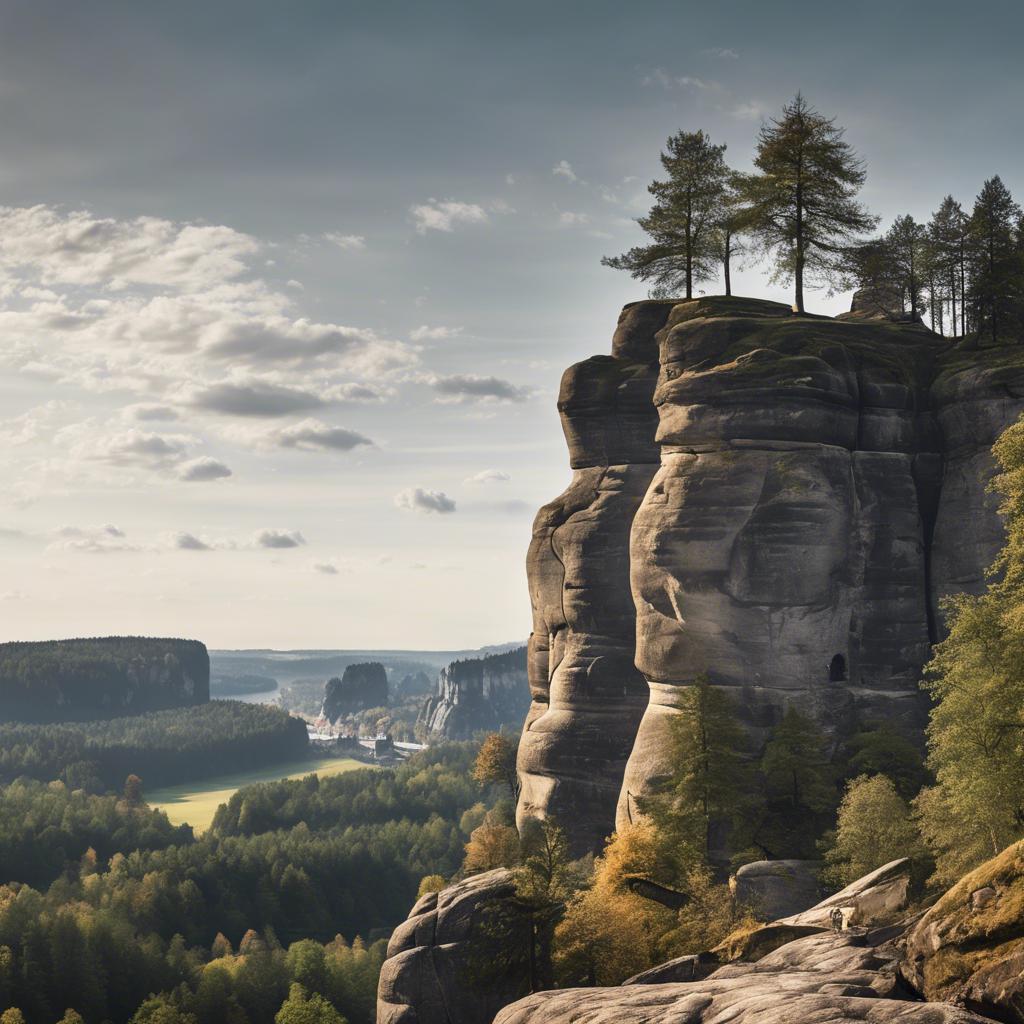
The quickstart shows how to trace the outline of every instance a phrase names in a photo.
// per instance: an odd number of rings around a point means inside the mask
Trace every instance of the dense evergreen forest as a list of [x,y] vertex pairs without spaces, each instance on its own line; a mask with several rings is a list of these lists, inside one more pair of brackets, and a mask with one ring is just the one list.
[[88,720],[200,704],[209,699],[209,657],[205,646],[198,641],[139,637],[111,637],[0,644],[0,717],[9,720],[42,722]]
[[309,748],[305,724],[278,708],[234,701],[214,701],[197,706],[87,723],[44,724],[0,723],[0,781],[9,781],[23,776],[42,781],[60,780],[72,787],[97,791],[120,788],[129,774],[139,775],[148,788],[183,782],[303,756]]
[[405,915],[425,874],[452,875],[460,866],[468,834],[482,822],[497,793],[472,778],[475,744],[448,744],[421,753],[396,770],[364,769],[336,777],[261,784],[239,791],[200,840],[145,805],[130,784],[122,796],[95,796],[57,782],[20,781],[0,790],[0,871],[7,884],[0,887],[0,1005],[18,1007],[29,1024],[54,1024],[70,1006],[89,1023],[160,1020],[162,1024],[270,1024],[284,1003],[326,999],[352,1024],[372,1021],[376,980],[387,934]]

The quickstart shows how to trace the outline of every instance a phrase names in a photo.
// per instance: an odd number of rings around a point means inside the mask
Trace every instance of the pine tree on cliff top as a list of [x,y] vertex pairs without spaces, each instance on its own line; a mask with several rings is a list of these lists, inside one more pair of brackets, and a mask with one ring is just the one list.
[[667,151],[661,154],[661,162],[667,174],[667,180],[653,182],[647,189],[656,200],[648,216],[638,219],[638,224],[653,240],[651,245],[634,247],[621,256],[602,258],[602,265],[629,271],[634,278],[652,282],[651,297],[668,297],[684,291],[686,299],[692,298],[694,285],[717,277],[720,243],[720,229],[726,214],[727,189],[731,173],[724,160],[725,145],[714,145],[703,131],[677,133],[667,141]]
[[840,284],[846,254],[878,221],[855,199],[867,176],[864,165],[843,137],[844,131],[809,105],[799,93],[780,115],[761,126],[755,163],[759,172],[743,177],[743,190],[748,210],[747,228],[765,252],[775,256],[775,279],[795,282],[795,310],[804,312],[804,285],[813,283]]
[[968,258],[971,269],[969,296],[975,328],[988,336],[993,344],[999,343],[1010,330],[1016,332],[1021,324],[1021,308],[1024,301],[1021,285],[1023,259],[1018,231],[1021,209],[999,177],[995,176],[985,182],[976,200],[968,226],[969,245]]

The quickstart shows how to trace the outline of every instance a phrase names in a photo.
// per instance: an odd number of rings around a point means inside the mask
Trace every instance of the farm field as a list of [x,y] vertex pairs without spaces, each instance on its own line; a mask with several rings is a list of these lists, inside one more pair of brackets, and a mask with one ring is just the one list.
[[363,762],[347,757],[325,757],[286,762],[261,769],[216,776],[206,780],[157,789],[145,794],[146,803],[165,811],[173,824],[190,823],[198,834],[209,828],[218,807],[229,799],[235,791],[244,786],[283,779],[297,779],[313,773],[323,776],[337,775],[357,768],[372,767]]

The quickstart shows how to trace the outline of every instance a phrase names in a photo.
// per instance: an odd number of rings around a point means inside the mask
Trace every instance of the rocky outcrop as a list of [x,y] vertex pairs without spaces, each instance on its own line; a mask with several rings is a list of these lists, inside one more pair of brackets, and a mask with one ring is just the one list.
[[530,926],[528,918],[516,911],[511,901],[515,889],[512,873],[504,868],[478,875],[421,898],[391,937],[378,984],[377,1024],[489,1024],[498,1010],[529,991],[529,964]]
[[900,988],[896,972],[898,951],[886,935],[825,932],[793,940],[753,963],[726,964],[702,980],[687,983],[631,984],[616,988],[572,989],[537,993],[505,1007],[495,1018],[494,1024],[568,1024],[584,1020],[592,1024],[700,1024],[798,1024],[815,1021],[842,1024],[865,1022],[872,1024],[981,1024],[984,1018],[949,1004],[912,1002]]
[[597,848],[610,832],[623,771],[647,698],[647,685],[635,666],[635,611],[629,587],[629,529],[659,461],[654,437],[658,415],[651,401],[657,376],[657,334],[672,308],[672,302],[651,301],[626,306],[620,318],[611,356],[595,356],[568,369],[562,379],[558,405],[574,475],[566,491],[538,512],[526,563],[533,616],[529,667],[532,702],[519,748],[519,770],[522,788],[518,820],[552,813],[564,825],[575,853]]
[[851,883],[841,890],[807,909],[781,919],[776,923],[803,926],[832,927],[838,925],[843,928],[881,924],[891,920],[906,904],[910,881],[910,862],[906,857],[886,864]]
[[613,343],[613,354],[576,364],[564,376],[559,405],[574,474],[568,491],[538,513],[527,562],[535,624],[530,644],[533,698],[520,749],[521,818],[552,813],[564,824],[576,849],[595,848],[612,829],[609,794],[618,790],[618,822],[634,820],[644,796],[665,777],[668,723],[677,712],[679,692],[702,675],[734,696],[755,743],[762,743],[790,703],[815,717],[838,750],[851,732],[884,720],[919,743],[926,714],[918,679],[941,628],[938,602],[947,592],[978,589],[1002,536],[994,498],[986,489],[992,470],[990,443],[1024,408],[1024,354],[1019,348],[967,351],[915,324],[861,311],[843,320],[793,315],[787,306],[752,299],[712,297],[683,302],[647,302],[625,307]]
[[210,697],[210,661],[206,647],[199,641],[140,637],[113,637],[0,644],[0,719],[31,722],[81,721],[116,717],[207,703]]
[[791,860],[758,861],[743,865],[735,873],[731,881],[734,896],[738,904],[748,907],[759,920],[772,921],[797,913],[814,904],[820,899],[822,887],[818,877],[822,866],[821,861]]
[[356,713],[367,709],[386,706],[388,701],[388,683],[386,671],[383,665],[377,662],[347,665],[342,678],[334,677],[326,682],[320,717],[332,723],[346,715]]
[[956,1001],[1002,1021],[1024,1024],[1024,843],[1017,843],[964,877],[932,906],[908,934],[901,971],[907,982],[926,998]]
[[439,675],[436,694],[426,700],[418,719],[429,737],[456,740],[468,739],[478,732],[499,730],[503,727],[518,727],[529,706],[529,685],[527,673],[527,649],[522,647],[505,653],[451,662]]

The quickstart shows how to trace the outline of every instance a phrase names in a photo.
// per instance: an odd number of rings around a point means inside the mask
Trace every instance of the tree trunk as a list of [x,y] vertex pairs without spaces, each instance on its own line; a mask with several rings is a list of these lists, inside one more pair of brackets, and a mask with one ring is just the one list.
[[693,253],[692,226],[692,202],[688,193],[686,208],[686,228],[685,232],[686,252],[686,300],[692,299],[692,275]]
[[731,296],[731,234],[726,230],[724,246],[724,274],[725,296]]
[[796,311],[801,314],[805,312],[803,288],[804,258],[803,217],[804,213],[802,195],[802,156],[798,163],[796,193],[796,258],[794,271],[795,283],[795,299]]

